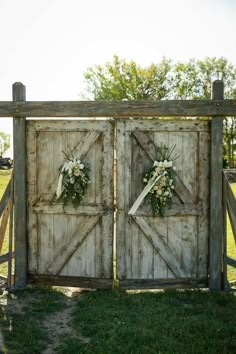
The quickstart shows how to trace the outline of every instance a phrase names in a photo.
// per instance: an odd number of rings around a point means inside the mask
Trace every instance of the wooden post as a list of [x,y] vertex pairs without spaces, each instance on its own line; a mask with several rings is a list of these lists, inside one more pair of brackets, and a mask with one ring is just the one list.
[[[27,283],[27,247],[26,224],[26,151],[25,122],[26,120],[24,116],[23,118],[13,118],[13,127],[14,149],[14,223],[15,245],[15,288],[24,288]],[[25,101],[26,99],[25,86],[21,83],[18,82],[13,84],[13,101]]]
[[[222,254],[223,232],[223,219],[222,196],[222,182],[223,160],[223,118],[219,116],[213,116],[211,124],[211,185],[210,208],[210,234],[209,277],[209,287],[211,291],[220,291],[222,288]],[[224,96],[224,86],[222,81],[218,80],[213,82],[212,91],[212,100],[223,100]]]

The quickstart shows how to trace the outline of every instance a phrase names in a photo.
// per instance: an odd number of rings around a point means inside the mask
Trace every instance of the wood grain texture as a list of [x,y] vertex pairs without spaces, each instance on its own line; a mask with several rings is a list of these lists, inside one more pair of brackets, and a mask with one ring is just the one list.
[[[27,281],[27,235],[26,212],[26,140],[25,115],[22,115],[20,119],[13,116],[13,130],[14,152],[14,224],[15,246],[15,288],[25,288]],[[13,86],[13,101],[18,102],[25,101],[26,97],[25,90],[25,86],[20,83],[15,83]]]
[[120,280],[119,284],[121,288],[126,289],[151,289],[180,288],[203,288],[207,286],[208,279],[206,278],[189,279],[183,278],[168,279],[164,279],[160,278],[161,279],[134,279]]
[[175,255],[174,256],[173,250],[170,249],[168,245],[164,240],[162,235],[158,235],[158,233],[154,230],[151,227],[148,223],[144,218],[138,218],[134,216],[132,216],[132,217],[143,232],[145,236],[152,245],[158,252],[168,265],[169,267],[176,276],[177,277],[189,277],[189,276],[187,272],[184,268],[184,267],[180,265],[179,261]]
[[[211,207],[210,212],[210,247],[209,270],[209,286],[212,291],[218,291],[222,289],[221,279],[222,265],[222,251],[223,229],[222,197],[222,180],[223,158],[222,160],[223,152],[223,119],[219,117],[213,116],[211,124],[211,192],[210,203]],[[213,82],[213,87],[212,89],[213,99],[223,99],[223,82],[218,80]]]
[[[117,143],[118,154],[117,165],[118,180],[117,187],[118,200],[123,202],[118,204],[117,235],[118,269],[122,271],[117,273],[121,282],[131,279],[173,279],[181,276],[172,271],[173,265],[169,266],[168,261],[174,259],[180,268],[185,270],[181,277],[198,278],[198,257],[199,217],[203,217],[209,223],[209,200],[208,196],[209,184],[208,166],[209,162],[209,139],[210,127],[208,122],[198,122],[196,130],[195,121],[188,121],[187,129],[183,131],[177,128],[182,126],[179,122],[166,121],[162,123],[157,121],[137,119],[117,122],[117,127],[124,127],[118,130]],[[126,214],[143,188],[143,174],[152,166],[152,162],[156,157],[156,151],[158,147],[164,145],[168,147],[175,145],[175,153],[181,155],[176,162],[177,173],[182,183],[189,192],[183,204],[183,193],[179,193],[181,198],[174,196],[171,208],[166,210],[164,218],[153,217],[149,203],[145,200],[135,214],[136,222]],[[199,148],[201,133],[206,138],[203,145],[204,153],[200,152],[205,162],[201,165],[203,176],[202,181],[198,179],[199,162],[200,155]],[[206,223],[202,227],[202,240],[205,260],[207,263],[208,245],[208,235]],[[156,238],[164,243],[163,249],[168,249],[167,262],[155,244]],[[144,223],[149,224],[148,233],[152,229],[152,240],[147,235],[147,229],[140,227],[139,222]],[[200,184],[207,183],[199,198]],[[205,268],[204,277],[208,276]],[[159,122],[161,129],[157,130]],[[172,128],[167,128],[169,123]],[[192,124],[193,131],[190,130]]]
[[[147,135],[142,132],[138,131],[138,132],[134,131],[133,134],[135,137],[137,141],[143,149],[148,155],[153,162],[156,158],[157,151],[161,148],[155,144],[154,144],[153,140],[148,137]],[[178,195],[181,200],[185,203],[186,202],[190,202],[190,204],[193,200],[192,196],[188,189],[182,181],[177,171],[175,174],[175,191]]]
[[8,285],[9,289],[11,289],[13,284],[13,280],[12,273],[13,269],[12,268],[12,261],[15,256],[15,252],[13,252],[13,230],[14,214],[13,207],[14,189],[14,175],[12,172],[11,183],[11,197],[10,197],[12,202],[10,214],[9,227],[8,247],[9,258],[8,261],[8,275],[7,273],[8,281]]
[[8,184],[1,199],[0,204],[0,216],[1,218],[2,214],[4,211],[6,207],[10,197],[11,193],[11,179],[8,183]]
[[226,202],[227,208],[232,229],[235,242],[236,244],[236,199],[233,192],[232,188],[225,174],[225,184]]
[[169,117],[174,116],[187,116],[191,117],[206,116],[220,116],[224,115],[231,116],[236,116],[236,100],[189,100],[143,101],[29,101],[24,103],[5,101],[0,102],[0,117],[87,117],[156,117],[165,116]]
[[[117,150],[117,211],[117,226],[116,230],[117,234],[116,244],[117,254],[117,274],[120,279],[125,277],[126,271],[125,253],[126,249],[126,221],[125,210],[126,206],[125,201],[125,185],[127,181],[125,179],[125,167],[126,169],[125,162],[125,122],[118,122],[117,125],[118,138],[117,143],[119,147]],[[120,168],[121,165],[124,168]]]
[[[113,128],[109,121],[88,121],[78,120],[72,124],[68,120],[68,126],[61,121],[55,120],[49,122],[27,121],[27,136],[29,140],[27,146],[27,157],[29,165],[34,171],[28,172],[28,219],[29,241],[29,272],[34,275],[47,274],[55,276],[108,278],[112,278],[112,248],[113,226],[113,180],[112,176],[113,164]],[[63,207],[62,203],[57,201],[55,197],[55,192],[59,175],[58,170],[64,159],[63,150],[68,154],[71,150],[78,157],[90,162],[91,170],[91,183],[82,204],[76,209],[71,205]],[[91,220],[95,220],[90,228]],[[36,188],[31,188],[34,183]]]
[[9,198],[8,202],[4,211],[2,215],[0,226],[0,254],[2,249],[2,248],[6,232],[6,230],[8,223],[9,218],[13,203],[12,202],[12,198]]
[[209,213],[210,185],[210,137],[210,132],[200,132],[198,146],[199,144],[199,159],[198,176],[199,188],[198,195],[199,203],[203,203],[204,212],[198,216],[198,236],[197,240],[198,258],[198,277],[202,277],[207,276],[208,272],[208,266],[209,244]]
[[34,284],[38,284],[59,286],[78,287],[90,289],[111,289],[113,286],[113,280],[111,279],[102,279],[93,277],[89,277],[67,276],[44,275],[31,275],[30,273],[29,278],[29,283]]

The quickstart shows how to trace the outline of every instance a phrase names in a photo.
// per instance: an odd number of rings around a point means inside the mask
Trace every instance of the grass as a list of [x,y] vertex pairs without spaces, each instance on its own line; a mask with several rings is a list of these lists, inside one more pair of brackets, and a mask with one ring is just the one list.
[[[4,352],[14,354],[38,354],[46,350],[53,338],[56,344],[52,352],[60,354],[97,353],[182,353],[236,353],[236,294],[211,294],[206,291],[187,291],[143,292],[133,291],[125,292],[118,289],[110,291],[99,291],[83,293],[73,300],[72,313],[65,331],[61,319],[56,319],[68,306],[68,298],[61,289],[53,288],[27,288],[26,290],[15,292],[13,298],[0,298],[0,325],[4,340]],[[236,249],[231,229],[228,224],[228,254],[236,258]],[[0,171],[0,197],[10,177],[9,171]],[[229,274],[232,280],[236,278],[235,273],[229,269]],[[236,194],[236,183],[233,187]],[[46,324],[50,324],[49,328]]]
[[[16,293],[17,298],[3,308],[0,317],[0,324],[4,339],[5,352],[13,354],[33,354],[42,353],[50,342],[53,335],[56,345],[51,352],[62,354],[93,353],[146,353],[171,353],[236,353],[236,297],[232,294],[211,294],[205,291],[130,292],[118,290],[88,292],[81,294],[73,300],[72,314],[69,322],[70,332],[58,335],[58,328],[62,326],[61,322],[56,322],[54,316],[68,305],[68,298],[59,289],[30,289]],[[13,311],[12,302],[25,303],[22,313],[17,313]],[[49,331],[45,325],[50,322],[55,324]]]
[[40,289],[34,288],[16,292],[14,296],[14,300],[7,299],[5,305],[3,299],[2,302],[0,316],[0,322],[1,332],[4,338],[4,348],[4,353],[19,354],[23,353],[28,354],[40,354],[47,347],[47,343],[50,342],[50,338],[46,329],[43,325],[43,321],[49,316],[62,310],[65,306],[64,296],[61,292],[53,290],[49,288]]
[[73,325],[76,331],[86,338],[91,338],[86,342],[74,336],[66,338],[63,344],[58,346],[58,353],[64,354],[81,353],[208,353],[231,353],[236,352],[236,297],[232,295],[212,295],[202,292],[193,292],[141,293],[116,291],[104,292],[99,291],[81,296],[74,310],[73,317]]

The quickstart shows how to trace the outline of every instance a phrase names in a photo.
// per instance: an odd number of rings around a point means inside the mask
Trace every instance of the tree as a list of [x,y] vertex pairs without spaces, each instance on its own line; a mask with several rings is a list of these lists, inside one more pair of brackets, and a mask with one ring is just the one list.
[[5,152],[10,148],[10,135],[7,134],[2,131],[0,131],[0,157],[2,157]]
[[[232,99],[236,97],[236,68],[224,58],[206,58],[203,60],[194,61],[193,59],[186,63],[178,63],[174,66],[173,73],[173,96],[177,99],[211,99],[211,87],[212,83],[215,79],[219,79],[223,80],[225,88],[224,93],[225,98],[230,98]],[[236,117],[228,117],[224,119],[224,154],[225,160],[228,164],[229,167],[235,167],[234,163],[236,135]]]
[[[210,99],[212,82],[217,79],[223,80],[225,87],[225,98],[236,98],[236,69],[226,58],[207,58],[200,60],[191,59],[186,62],[180,62],[174,63],[170,60],[164,58],[157,64],[152,64],[147,67],[142,67],[133,61],[127,62],[115,55],[112,61],[104,64],[88,68],[84,75],[85,81],[87,85],[86,93],[88,98],[98,100],[150,100],[173,99]],[[236,117],[229,117],[224,120],[224,149],[229,166],[232,167],[234,163],[236,135]]]
[[114,56],[112,62],[108,62],[103,65],[96,65],[93,67],[88,68],[84,75],[87,86],[88,97],[97,100],[121,100],[125,99],[132,100],[145,100],[154,99],[158,100],[169,97],[169,95],[172,84],[171,71],[171,61],[164,59],[157,65],[153,64],[145,68],[143,68],[133,61],[127,62],[121,59],[117,56]]

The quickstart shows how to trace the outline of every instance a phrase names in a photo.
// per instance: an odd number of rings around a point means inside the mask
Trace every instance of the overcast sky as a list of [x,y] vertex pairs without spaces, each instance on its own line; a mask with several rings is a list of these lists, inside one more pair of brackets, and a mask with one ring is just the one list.
[[[201,59],[207,56],[225,57],[236,66],[235,36],[236,32],[236,0],[98,0],[0,0],[0,101],[12,100],[12,84],[18,80],[26,85],[26,92],[27,100],[78,100],[83,87],[83,74],[87,67],[96,64],[101,64],[111,60],[114,54],[128,60],[132,59],[143,66],[152,63],[158,63],[163,56],[175,60],[187,60],[191,58]],[[10,120],[0,119],[0,130],[11,132]]]

